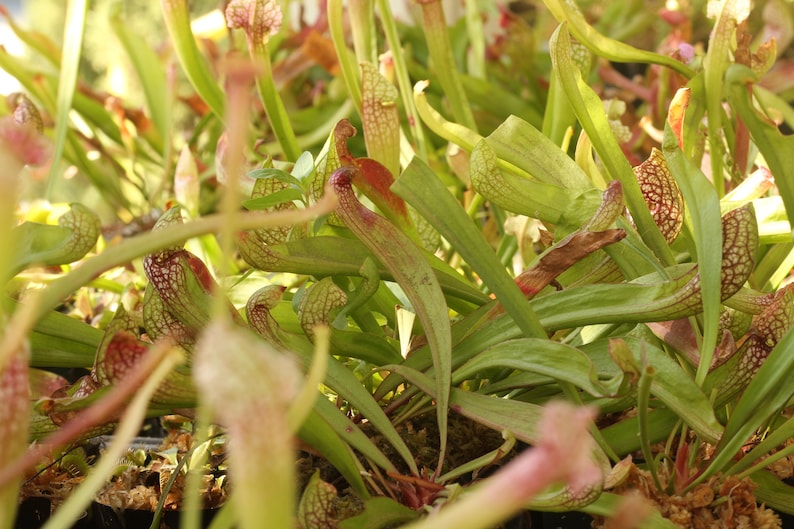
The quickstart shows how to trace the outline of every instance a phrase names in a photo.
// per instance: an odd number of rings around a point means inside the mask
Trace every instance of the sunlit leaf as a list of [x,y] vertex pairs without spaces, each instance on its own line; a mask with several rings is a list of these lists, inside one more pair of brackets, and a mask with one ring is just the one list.
[[377,68],[368,62],[362,62],[361,66],[362,98],[362,107],[361,111],[364,137],[367,147],[368,156],[382,164],[394,175],[399,172],[400,133],[397,103],[399,94],[396,88],[378,72]]
[[191,28],[187,0],[161,0],[162,9],[166,26],[171,37],[171,42],[179,60],[189,80],[198,93],[216,116],[220,119],[224,119],[224,95],[199,50]]
[[122,20],[120,10],[120,5],[116,4],[112,8],[110,19],[110,25],[128,55],[140,81],[146,102],[146,106],[157,131],[159,145],[155,145],[159,152],[165,154],[165,145],[170,132],[171,114],[171,107],[168,95],[167,83],[165,70],[154,50],[147,46],[141,45],[139,40],[134,36]]
[[726,75],[726,79],[730,87],[729,96],[731,103],[749,130],[754,142],[763,155],[775,179],[777,185],[789,219],[794,217],[794,168],[794,135],[784,136],[776,126],[765,116],[759,113],[752,104],[747,86],[754,82],[754,77],[746,67],[735,65],[730,67]]
[[96,214],[88,208],[78,203],[70,204],[70,210],[63,214],[58,220],[58,226],[47,225],[30,222],[25,222],[15,229],[14,233],[18,246],[14,254],[17,260],[14,267],[18,271],[33,265],[49,266],[67,264],[83,258],[95,245],[101,233],[100,221]]
[[[721,267],[721,262],[725,260],[719,243],[722,237],[729,237],[731,234],[723,233],[717,220],[720,214],[718,193],[699,168],[686,158],[673,131],[676,120],[686,111],[689,99],[689,90],[682,89],[678,91],[671,103],[662,148],[670,171],[675,178],[686,202],[688,213],[688,223],[694,238],[695,250],[701,275],[704,318],[704,337],[701,350],[702,361],[696,379],[702,384],[718,339],[717,335],[720,309],[720,276],[716,273]],[[750,258],[754,263],[754,255]]]
[[[571,202],[569,191],[558,185],[540,182],[517,176],[501,170],[498,166],[498,161],[496,153],[486,140],[480,140],[472,151],[470,159],[470,179],[475,190],[494,204],[511,212],[528,216],[556,224]],[[527,152],[527,158],[531,159],[532,155]]]
[[[59,161],[64,151],[69,121],[68,116],[72,106],[73,97],[77,83],[82,44],[88,6],[88,0],[71,0],[67,5],[64,32],[64,48],[61,55],[60,74],[57,96],[57,112],[55,128],[55,150],[54,159]],[[52,165],[50,173],[50,182],[54,182],[58,176],[59,165],[57,163]]]
[[601,34],[589,24],[576,4],[570,0],[544,0],[544,3],[558,21],[568,23],[572,34],[595,54],[615,62],[648,63],[664,65],[678,72],[687,77],[691,77],[693,73],[691,69],[682,63],[672,58],[632,47],[627,44],[607,37]]
[[365,501],[364,506],[364,512],[356,516],[341,521],[339,524],[339,529],[384,529],[395,526],[395,524],[404,524],[418,518],[419,514],[414,510],[407,507],[388,497],[382,496],[378,496]]

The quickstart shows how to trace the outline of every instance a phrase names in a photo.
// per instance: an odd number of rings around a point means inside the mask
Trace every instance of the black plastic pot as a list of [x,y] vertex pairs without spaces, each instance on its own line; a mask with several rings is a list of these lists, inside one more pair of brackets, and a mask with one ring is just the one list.
[[587,529],[591,527],[592,517],[584,513],[576,512],[552,513],[554,512],[531,512],[531,529]]
[[[14,529],[40,529],[47,521],[50,517],[51,507],[51,503],[48,498],[34,497],[26,500],[21,503],[17,512]],[[94,529],[95,525],[92,512],[89,509],[72,527],[72,529]]]
[[[73,526],[72,529],[137,529],[150,527],[153,520],[153,513],[148,511],[128,510],[117,512],[107,505],[94,503]],[[22,503],[19,507],[14,527],[16,529],[39,529],[49,520],[51,509],[50,500],[46,498],[30,498]],[[180,513],[176,511],[167,511],[162,514],[160,527],[164,529],[169,528],[174,529],[180,526]],[[204,510],[202,514],[202,528],[208,528],[215,514],[215,510]]]
[[[98,503],[94,503],[92,507],[95,529],[128,529],[149,528],[153,520],[154,515],[151,511],[133,510],[126,510],[118,512],[106,505]],[[178,528],[180,525],[180,511],[164,511],[160,521],[160,528]],[[215,514],[216,510],[204,510],[202,513],[202,522],[201,527],[204,529],[209,526]]]

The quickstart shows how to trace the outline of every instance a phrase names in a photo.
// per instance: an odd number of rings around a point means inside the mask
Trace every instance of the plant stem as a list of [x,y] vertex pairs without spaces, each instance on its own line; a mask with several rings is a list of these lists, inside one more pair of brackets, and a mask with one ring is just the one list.
[[259,64],[262,68],[262,72],[256,79],[257,88],[274,134],[288,161],[296,161],[301,153],[294,130],[291,125],[288,114],[273,79],[273,73],[268,42],[269,38],[266,37],[253,46],[250,51],[253,58],[257,59]]
[[457,122],[476,132],[477,128],[472,111],[461,83],[458,77],[458,72],[452,52],[450,41],[442,4],[440,0],[419,0],[423,15],[423,25],[434,70],[445,94],[449,100],[453,115]]
[[468,51],[468,62],[470,74],[476,78],[485,79],[485,48],[486,50],[485,40],[480,3],[476,1],[465,2],[465,19],[468,32],[470,47]]
[[403,103],[404,110],[407,116],[410,130],[419,156],[422,160],[427,160],[427,147],[424,132],[414,100],[413,90],[395,22],[388,4],[387,0],[376,0],[382,25],[393,59],[395,75]]
[[[187,471],[187,478],[183,494],[184,500],[181,510],[180,529],[199,529],[201,525],[201,514],[202,506],[200,490],[204,474],[204,464],[202,460],[200,465],[191,464]],[[193,447],[199,447],[208,441],[211,424],[212,412],[209,406],[201,399],[197,408],[194,430]],[[190,452],[191,463],[193,463],[194,452]]]
[[648,415],[649,407],[650,389],[655,373],[655,369],[650,366],[645,366],[642,371],[638,386],[638,394],[637,401],[639,432],[642,452],[651,475],[658,491],[663,491],[658,475],[656,463],[651,448],[648,432]]
[[377,54],[375,34],[373,30],[374,26],[374,5],[372,0],[351,0],[348,4],[351,29],[353,38],[354,48],[356,58],[359,63],[368,62],[372,64],[377,64]]
[[189,80],[200,96],[207,104],[218,119],[222,119],[224,115],[223,93],[217,84],[212,74],[200,54],[191,28],[188,9],[187,0],[161,0],[164,17],[177,57]]
[[351,55],[345,44],[345,37],[342,19],[343,13],[343,9],[342,0],[328,0],[327,5],[327,12],[329,28],[340,66],[343,80],[348,90],[350,97],[359,113],[361,112],[362,102],[362,97],[357,65],[351,59]]

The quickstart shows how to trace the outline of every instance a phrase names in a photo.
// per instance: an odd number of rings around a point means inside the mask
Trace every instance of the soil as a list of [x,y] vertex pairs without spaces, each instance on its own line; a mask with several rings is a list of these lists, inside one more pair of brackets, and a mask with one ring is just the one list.
[[[782,529],[781,520],[775,512],[756,502],[754,491],[757,487],[750,479],[739,479],[734,476],[715,476],[683,495],[670,495],[657,489],[649,472],[632,465],[628,477],[622,484],[610,491],[622,495],[638,495],[646,499],[665,517],[683,529]],[[608,529],[612,526],[610,521],[597,516],[592,526],[595,529]]]

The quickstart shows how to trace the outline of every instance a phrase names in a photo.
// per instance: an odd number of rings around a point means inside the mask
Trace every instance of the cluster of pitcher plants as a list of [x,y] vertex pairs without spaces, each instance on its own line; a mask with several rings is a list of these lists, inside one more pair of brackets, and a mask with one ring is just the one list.
[[[710,0],[675,3],[536,1],[517,3],[466,2],[456,23],[438,0],[411,2],[412,24],[396,19],[386,0],[326,1],[315,21],[305,21],[287,0],[232,0],[219,9],[225,30],[199,35],[186,0],[161,0],[163,29],[156,46],[141,45],[124,20],[133,15],[117,4],[107,23],[141,92],[127,102],[79,80],[88,1],[71,0],[66,11],[63,44],[8,20],[35,60],[21,59],[0,48],[0,66],[24,87],[0,105],[0,238],[6,251],[0,263],[5,290],[0,347],[0,529],[13,527],[17,505],[35,489],[54,501],[47,527],[69,527],[113,485],[116,507],[154,510],[181,509],[183,527],[198,527],[209,471],[229,473],[212,527],[256,528],[495,527],[523,511],[583,511],[611,527],[780,527],[776,511],[793,514],[794,420],[790,414],[794,305],[789,273],[794,265],[794,135],[794,82],[794,16],[791,1]],[[157,417],[190,436],[183,450],[138,456],[128,449],[146,417]],[[161,475],[151,502],[134,500],[134,484],[119,480],[130,466],[161,463],[171,453],[174,472]],[[297,477],[298,454],[309,454],[320,471],[306,479]],[[112,433],[100,456],[86,456],[85,442]],[[53,368],[86,368],[80,378],[64,379]],[[179,502],[167,499],[179,476]]]

